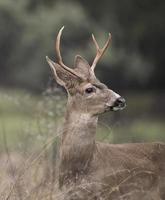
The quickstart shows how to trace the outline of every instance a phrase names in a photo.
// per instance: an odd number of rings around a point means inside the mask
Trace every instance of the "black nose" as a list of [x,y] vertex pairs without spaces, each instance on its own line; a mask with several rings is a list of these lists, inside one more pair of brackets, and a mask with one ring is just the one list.
[[126,102],[124,98],[120,97],[115,101],[114,105],[115,107],[119,107],[122,108],[126,106]]

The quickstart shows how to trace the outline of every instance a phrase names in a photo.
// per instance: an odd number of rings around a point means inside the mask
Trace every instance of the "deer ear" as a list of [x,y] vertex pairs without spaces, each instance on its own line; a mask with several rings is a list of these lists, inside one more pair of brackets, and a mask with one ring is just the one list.
[[58,84],[64,87],[65,87],[66,90],[68,90],[74,87],[75,85],[76,84],[80,82],[81,81],[80,77],[78,77],[60,66],[60,65],[54,62],[50,59],[47,56],[46,59],[52,70],[54,74],[56,80]]
[[76,57],[75,55],[74,68],[75,66],[75,71],[79,73],[80,74],[82,74],[80,75],[84,77],[82,78],[88,78],[90,75],[90,71],[91,69],[89,64],[84,58],[79,55],[77,55]]

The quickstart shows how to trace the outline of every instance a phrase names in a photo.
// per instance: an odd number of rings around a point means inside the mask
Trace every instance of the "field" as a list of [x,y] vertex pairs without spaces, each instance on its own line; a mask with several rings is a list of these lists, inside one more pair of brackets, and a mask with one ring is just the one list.
[[[61,133],[61,127],[63,120],[64,111],[66,100],[65,96],[58,90],[54,92],[54,94],[47,92],[41,95],[30,94],[26,91],[14,91],[2,89],[0,91],[0,152],[0,199],[8,200],[21,199],[41,199],[60,199],[63,194],[58,193],[56,187],[56,163],[59,137]],[[157,105],[157,99],[159,99],[161,95],[145,94],[135,94],[130,93],[123,95],[127,97],[127,108],[121,112],[113,113],[108,113],[102,116],[101,117],[97,134],[97,140],[114,143],[135,142],[165,141],[165,135],[164,112],[159,101]],[[162,94],[160,99],[163,99]]]

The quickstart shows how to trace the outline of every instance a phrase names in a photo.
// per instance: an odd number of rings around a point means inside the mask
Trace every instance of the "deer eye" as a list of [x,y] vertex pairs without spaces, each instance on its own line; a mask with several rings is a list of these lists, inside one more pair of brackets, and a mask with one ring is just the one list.
[[96,90],[92,87],[90,87],[86,89],[85,88],[85,92],[89,94],[95,91]]

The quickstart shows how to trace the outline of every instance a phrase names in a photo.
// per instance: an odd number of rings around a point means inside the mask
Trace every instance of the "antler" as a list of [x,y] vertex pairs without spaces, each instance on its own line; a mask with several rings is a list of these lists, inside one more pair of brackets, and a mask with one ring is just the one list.
[[96,56],[91,66],[91,68],[94,72],[95,67],[97,63],[103,55],[106,50],[108,47],[110,43],[111,39],[111,35],[109,32],[109,36],[108,39],[103,48],[100,48],[93,34],[92,33],[92,38],[94,43],[96,47],[97,52],[96,55]]
[[60,65],[62,67],[73,75],[76,76],[80,77],[74,70],[68,67],[63,63],[62,58],[60,51],[60,41],[63,29],[64,29],[64,25],[60,30],[57,36],[55,44],[55,48],[58,60],[58,62]]

